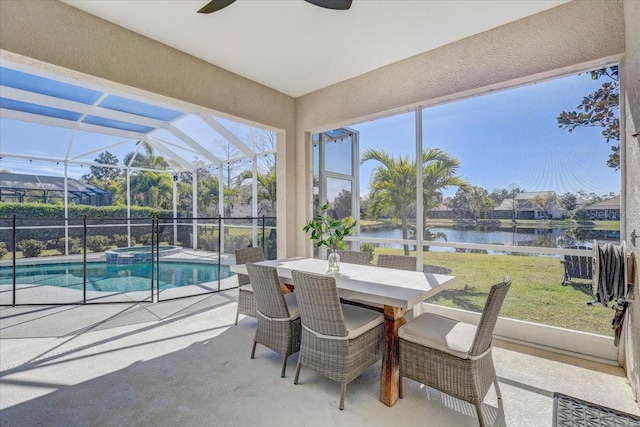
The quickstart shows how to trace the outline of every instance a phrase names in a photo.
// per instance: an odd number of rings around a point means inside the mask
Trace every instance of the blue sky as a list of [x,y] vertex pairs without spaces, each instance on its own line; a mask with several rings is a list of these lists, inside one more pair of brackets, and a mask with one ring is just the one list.
[[[600,128],[578,129],[571,134],[558,128],[556,118],[560,111],[574,109],[585,95],[601,86],[603,79],[594,82],[588,74],[580,74],[423,109],[423,147],[439,147],[461,161],[459,173],[471,183],[488,189],[504,188],[514,183],[528,191],[554,190],[559,194],[584,190],[601,195],[620,192],[620,173],[606,166],[611,147],[601,137]],[[0,152],[17,153],[48,157],[64,157],[72,132],[71,130],[2,119],[0,130]],[[408,154],[412,159],[415,155],[414,141],[415,136],[413,111],[351,126],[360,132],[360,151],[370,147],[383,148],[395,155]],[[13,160],[5,158],[0,160],[0,168],[20,173],[33,173],[63,175],[63,166],[43,161]],[[77,131],[71,151],[71,157],[108,145],[120,142],[121,138]],[[210,144],[212,153],[218,135],[202,123],[185,121],[183,130]],[[368,194],[368,184],[375,162],[366,162],[360,169],[361,194]],[[242,140],[248,139],[247,126],[220,119]],[[120,159],[135,148],[135,140],[108,150]],[[88,173],[88,167],[70,166],[70,176],[75,177]],[[85,157],[91,161],[99,151]],[[445,195],[452,196],[456,191],[451,188]],[[168,141],[173,136],[163,135]],[[215,153],[224,158],[220,151]]]
[[[2,118],[0,122],[0,152],[12,153],[49,158],[64,158],[74,131],[69,129],[36,124]],[[136,141],[127,141],[123,138],[80,131],[74,134],[69,154],[71,158],[87,153],[78,160],[93,161],[106,146],[108,151],[117,156],[121,164],[126,154],[136,149]],[[201,120],[192,115],[179,121],[176,125],[202,144],[212,153],[220,158],[226,158],[227,154],[225,150],[226,144],[221,136]],[[20,173],[62,176],[64,172],[63,165],[48,161],[2,158],[0,162],[0,169],[7,169],[15,173]],[[202,157],[179,147],[187,147],[179,139],[166,130],[161,130],[153,135],[175,145],[169,146],[174,152],[189,160]],[[218,118],[221,123],[249,146],[249,126],[229,120]],[[88,166],[69,165],[69,177],[78,178],[90,172]],[[234,148],[231,154],[235,157],[241,153]]]
[[[601,195],[620,192],[620,173],[606,166],[611,147],[601,138],[601,128],[582,128],[570,133],[558,128],[556,118],[561,111],[573,110],[587,94],[600,87],[604,79],[593,81],[588,73],[548,81],[423,109],[423,147],[435,147],[443,149],[462,162],[458,173],[471,183],[488,189],[505,188],[513,182],[528,191],[554,190],[559,194],[584,190]],[[393,155],[405,154],[415,158],[414,112],[402,114],[351,126],[360,132],[360,150],[370,147],[385,149]],[[361,194],[368,193],[368,184],[375,162],[367,162],[360,168]],[[455,194],[455,188],[446,192],[447,197]]]

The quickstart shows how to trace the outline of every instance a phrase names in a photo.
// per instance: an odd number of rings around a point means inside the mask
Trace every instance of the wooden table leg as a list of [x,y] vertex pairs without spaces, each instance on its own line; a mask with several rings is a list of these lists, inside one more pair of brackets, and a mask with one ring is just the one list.
[[398,329],[405,323],[404,316],[405,309],[384,305],[384,326],[383,349],[380,391],[380,401],[389,406],[393,406],[397,401],[399,397],[399,346]]

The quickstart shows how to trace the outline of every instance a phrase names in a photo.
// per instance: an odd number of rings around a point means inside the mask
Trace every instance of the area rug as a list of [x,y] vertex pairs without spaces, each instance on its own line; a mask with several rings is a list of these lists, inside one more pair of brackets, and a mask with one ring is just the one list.
[[558,393],[554,393],[554,427],[640,427],[640,417],[605,407],[569,396]]

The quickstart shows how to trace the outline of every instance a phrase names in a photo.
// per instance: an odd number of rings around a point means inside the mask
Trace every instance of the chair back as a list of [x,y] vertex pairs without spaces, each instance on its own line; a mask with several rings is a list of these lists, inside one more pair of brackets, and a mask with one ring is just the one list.
[[592,279],[593,275],[593,265],[591,257],[581,256],[576,256],[573,255],[564,257],[565,265],[565,269],[569,276],[573,278]]
[[473,343],[469,352],[470,356],[480,355],[490,348],[492,343],[493,333],[498,316],[507,293],[511,284],[511,278],[507,276],[502,282],[492,286],[485,304],[480,321],[477,328]]
[[246,265],[255,298],[257,311],[267,317],[278,319],[284,319],[290,317],[290,314],[286,304],[284,296],[281,289],[276,267],[265,266],[248,263]]
[[370,254],[367,252],[355,251],[337,250],[337,252],[340,257],[341,262],[363,265],[370,265]]
[[[264,261],[264,253],[261,247],[252,247],[250,248],[240,249],[235,251],[236,264],[244,264]],[[243,274],[237,274],[239,287],[250,283],[250,280],[248,276]]]
[[345,324],[344,317],[334,277],[297,271],[293,270],[292,275],[302,324],[307,328],[319,334],[339,337],[343,337],[347,336],[348,332]]
[[380,267],[411,271],[416,271],[417,265],[417,258],[412,256],[397,255],[387,254],[378,254],[377,266]]

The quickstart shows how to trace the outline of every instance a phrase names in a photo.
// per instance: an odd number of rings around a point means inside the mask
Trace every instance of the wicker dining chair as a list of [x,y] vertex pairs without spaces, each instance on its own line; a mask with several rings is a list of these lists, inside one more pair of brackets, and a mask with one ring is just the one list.
[[[239,287],[238,302],[235,324],[238,324],[239,315],[241,314],[255,318],[257,317],[256,306],[253,289],[248,276],[243,274],[237,274]],[[250,248],[240,249],[235,251],[236,264],[242,264],[264,261],[264,254],[262,248],[258,247],[252,247]]]
[[412,256],[397,255],[387,254],[378,254],[377,266],[380,267],[396,269],[411,271],[416,271],[417,262],[417,258]]
[[337,250],[337,252],[340,257],[340,261],[346,263],[356,264],[363,265],[370,265],[370,255],[368,252],[354,251],[341,250]]
[[447,394],[475,405],[480,426],[485,427],[485,422],[481,407],[484,398],[493,382],[498,400],[502,399],[491,354],[493,333],[499,312],[511,283],[511,277],[505,277],[502,282],[491,287],[478,325],[473,325],[430,313],[424,313],[399,328],[400,346],[400,398],[403,392],[402,378],[407,377]]
[[381,313],[361,307],[341,304],[339,298],[334,277],[294,271],[292,275],[298,300],[302,324],[301,347],[294,382],[298,384],[301,367],[305,366],[341,384],[341,391],[339,408],[343,411],[347,385],[378,360],[381,354],[380,348],[383,332],[384,317]]
[[300,313],[295,293],[283,294],[280,284],[276,268],[248,263],[247,269],[253,287],[256,304],[258,321],[251,356],[252,360],[255,356],[256,345],[259,343],[284,356],[280,377],[284,378],[288,356],[299,351],[300,347],[301,327]]

